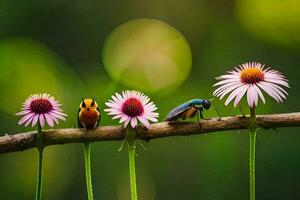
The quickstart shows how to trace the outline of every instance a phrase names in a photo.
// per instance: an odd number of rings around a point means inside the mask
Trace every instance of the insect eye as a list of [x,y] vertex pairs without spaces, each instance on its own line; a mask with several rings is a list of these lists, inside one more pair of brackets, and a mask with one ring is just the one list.
[[95,105],[95,101],[93,100],[91,104],[91,108],[92,107]]
[[82,107],[86,108],[86,105],[84,101],[82,103]]

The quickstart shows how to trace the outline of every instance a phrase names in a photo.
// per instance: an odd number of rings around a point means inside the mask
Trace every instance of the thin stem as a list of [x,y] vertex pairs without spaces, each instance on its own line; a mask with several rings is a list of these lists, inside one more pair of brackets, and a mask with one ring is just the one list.
[[250,187],[250,200],[255,200],[255,154],[256,138],[256,134],[258,127],[256,120],[255,107],[251,108],[250,109],[250,114],[249,131],[250,129],[249,136],[249,144],[250,148],[249,157],[249,169]]
[[136,134],[134,129],[128,128],[127,129],[126,135],[126,139],[128,146],[129,165],[130,181],[131,195],[131,199],[133,200],[137,200],[137,190],[136,177],[135,164],[135,160],[136,152],[135,154],[136,145],[135,147],[136,139]]
[[85,170],[86,177],[86,181],[88,197],[89,200],[93,200],[93,193],[92,186],[91,169],[91,164],[90,160],[91,148],[91,143],[89,142],[85,143],[83,143],[84,153]]
[[36,200],[41,200],[42,193],[42,189],[43,171],[43,153],[44,147],[42,135],[42,129],[40,124],[38,121],[38,131],[37,140],[38,158],[38,167],[37,178],[36,195]]

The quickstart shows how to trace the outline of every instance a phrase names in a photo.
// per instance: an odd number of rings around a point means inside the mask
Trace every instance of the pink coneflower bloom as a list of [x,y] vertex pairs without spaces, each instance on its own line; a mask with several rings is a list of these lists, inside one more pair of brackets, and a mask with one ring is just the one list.
[[61,110],[59,102],[54,99],[55,98],[50,95],[45,93],[43,94],[34,94],[30,96],[29,97],[23,104],[22,111],[15,114],[18,115],[24,115],[18,123],[20,125],[25,124],[23,125],[27,126],[31,123],[32,123],[32,127],[36,125],[39,120],[41,127],[45,127],[45,122],[51,127],[55,126],[54,125],[54,121],[57,125],[58,123],[58,119],[62,120],[66,120],[67,115]]
[[220,87],[215,90],[213,94],[221,99],[226,95],[230,93],[230,94],[224,104],[227,105],[234,99],[234,107],[236,107],[244,95],[247,93],[247,101],[249,106],[252,107],[257,106],[259,97],[265,104],[265,99],[262,91],[264,91],[278,102],[282,102],[283,98],[284,100],[288,94],[282,87],[289,87],[288,80],[278,71],[268,68],[264,69],[264,65],[256,62],[251,62],[240,65],[240,66],[235,68],[235,70],[229,71],[226,74],[216,78],[219,82],[214,85]]
[[106,112],[108,112],[108,115],[114,115],[113,119],[120,119],[119,123],[124,123],[125,128],[130,123],[132,128],[136,127],[139,120],[144,126],[149,127],[149,121],[156,122],[158,121],[157,118],[159,114],[153,111],[157,110],[157,108],[153,102],[150,102],[150,99],[142,93],[137,91],[127,91],[122,92],[122,95],[116,93],[112,97],[112,99],[105,103],[109,108],[105,109]]

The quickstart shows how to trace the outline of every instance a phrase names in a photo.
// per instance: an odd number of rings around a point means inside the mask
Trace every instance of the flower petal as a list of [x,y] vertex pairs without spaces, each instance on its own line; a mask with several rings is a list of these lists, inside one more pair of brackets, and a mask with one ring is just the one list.
[[32,126],[33,128],[36,124],[38,120],[39,116],[39,114],[36,114],[33,119],[32,122]]
[[134,128],[137,126],[137,119],[138,118],[134,117],[132,118],[131,119],[131,127]]
[[35,115],[33,115],[26,121],[24,126],[27,127],[32,121]]
[[24,123],[31,118],[34,114],[35,113],[30,113],[22,117],[20,121],[17,123],[20,125]]
[[264,96],[259,88],[260,87],[258,87],[254,84],[253,86],[257,92],[261,99],[263,103],[265,103],[265,99]]
[[55,126],[54,125],[54,122],[50,115],[46,113],[44,114],[47,124],[51,127]]
[[265,85],[260,83],[256,84],[269,95],[279,103],[280,102],[282,102],[282,100],[280,96],[271,88],[267,85]]
[[234,107],[236,107],[246,92],[249,86],[248,85],[244,85],[240,87],[242,88],[239,90],[234,102]]
[[45,126],[45,119],[43,114],[40,114],[39,117],[39,122],[42,128]]
[[225,105],[228,105],[239,93],[244,87],[239,87],[235,89],[229,96],[225,102]]
[[146,127],[149,128],[150,124],[148,120],[143,117],[137,117],[140,122]]
[[129,116],[126,121],[125,120],[124,124],[125,129],[129,123],[131,119]]
[[24,110],[22,111],[15,114],[17,115],[25,115],[31,112],[31,110]]

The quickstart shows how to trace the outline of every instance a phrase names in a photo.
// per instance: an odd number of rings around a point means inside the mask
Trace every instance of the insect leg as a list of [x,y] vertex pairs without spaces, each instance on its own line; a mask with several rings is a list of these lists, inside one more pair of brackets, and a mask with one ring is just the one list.
[[239,109],[242,114],[243,117],[245,117],[245,114],[241,106],[242,105],[239,105]]
[[201,111],[197,110],[197,115],[196,113],[197,117],[197,121],[200,126],[201,126],[200,121],[200,112]]
[[125,143],[125,139],[123,139],[121,146],[118,150],[118,151],[122,151],[123,147]]
[[142,148],[146,151],[148,150],[146,146],[145,148],[145,145],[141,142],[143,141],[139,140],[139,143]]
[[202,118],[201,115],[202,117],[202,113],[201,109],[197,109],[197,115],[196,113],[197,117],[197,121],[199,126],[201,130],[202,133],[203,131],[202,130],[202,126],[200,122],[200,118]]
[[222,119],[221,118],[221,115],[217,108],[213,106],[212,107],[216,112],[218,114],[219,118],[218,120]]
[[201,120],[202,119],[204,119],[203,115],[202,111],[203,113],[203,108],[200,108],[199,111]]

